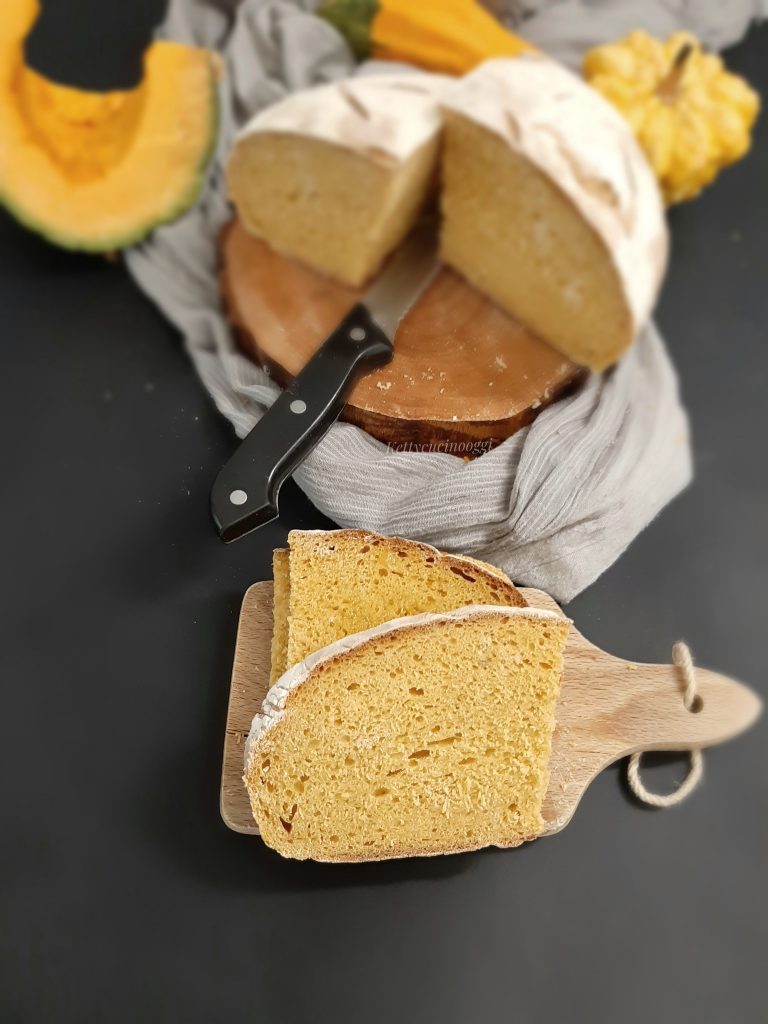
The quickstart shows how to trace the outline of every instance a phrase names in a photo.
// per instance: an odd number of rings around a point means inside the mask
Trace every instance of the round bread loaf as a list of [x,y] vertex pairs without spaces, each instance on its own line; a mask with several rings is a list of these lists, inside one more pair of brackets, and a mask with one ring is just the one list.
[[662,202],[655,176],[623,116],[590,86],[560,65],[538,54],[518,58],[488,60],[444,95],[445,137],[443,168],[441,255],[446,262],[545,340],[581,365],[600,371],[615,361],[647,321],[657,297],[667,262],[668,235]]
[[355,287],[366,281],[408,232],[434,185],[441,122],[437,98],[451,80],[439,75],[417,74],[364,76],[298,92],[257,114],[240,133],[228,166],[228,190],[242,222],[250,233],[267,241],[273,248]]

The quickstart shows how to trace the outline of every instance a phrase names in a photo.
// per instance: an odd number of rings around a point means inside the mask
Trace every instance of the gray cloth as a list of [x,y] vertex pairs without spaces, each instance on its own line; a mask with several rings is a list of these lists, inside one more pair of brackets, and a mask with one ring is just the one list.
[[692,31],[708,49],[719,50],[741,39],[753,18],[768,15],[768,0],[590,0],[524,0],[520,3],[501,0],[500,7],[509,14],[503,19],[511,23],[525,21],[523,32],[528,40],[575,70],[579,70],[584,52],[591,47],[618,39],[635,29],[641,28],[660,38],[680,30]]
[[[600,575],[669,500],[688,484],[692,473],[687,421],[678,396],[675,373],[657,329],[650,324],[612,372],[591,376],[580,392],[546,409],[533,424],[471,463],[446,453],[395,453],[356,427],[342,423],[334,426],[296,474],[296,480],[318,508],[338,523],[429,541],[449,550],[470,553],[504,568],[516,582],[540,587],[566,602]],[[240,438],[248,432],[279,392],[274,383],[239,352],[220,309],[216,273],[216,237],[231,213],[226,201],[223,168],[235,131],[250,115],[287,92],[354,73],[354,60],[335,30],[312,14],[313,0],[179,0],[173,0],[162,33],[171,38],[217,48],[225,61],[221,92],[222,130],[206,189],[198,206],[177,223],[157,230],[149,241],[127,253],[127,264],[136,281],[180,330],[203,383]],[[539,3],[523,28],[527,37],[573,65],[585,47],[596,41],[616,37],[640,24],[657,34],[687,26],[716,44],[733,41],[745,30],[754,7],[746,0],[725,4],[690,0]]]

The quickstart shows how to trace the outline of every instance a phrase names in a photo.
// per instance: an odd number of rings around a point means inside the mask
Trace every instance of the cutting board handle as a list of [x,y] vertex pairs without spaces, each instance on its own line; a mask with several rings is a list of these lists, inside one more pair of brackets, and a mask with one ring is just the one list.
[[762,702],[755,692],[739,682],[707,669],[696,668],[697,697],[690,710],[685,706],[679,669],[672,665],[642,665],[612,659],[617,665],[616,685],[622,687],[628,676],[632,677],[632,686],[625,689],[625,699],[618,701],[612,712],[610,725],[621,751],[618,757],[645,750],[682,750],[709,746],[729,740],[748,728],[762,712]]

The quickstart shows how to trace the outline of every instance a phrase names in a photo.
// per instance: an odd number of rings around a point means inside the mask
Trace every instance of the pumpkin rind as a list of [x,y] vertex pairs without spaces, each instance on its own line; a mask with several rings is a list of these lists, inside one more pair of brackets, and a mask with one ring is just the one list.
[[145,53],[143,82],[131,92],[90,93],[49,82],[24,65],[23,41],[38,14],[37,0],[11,0],[0,27],[0,200],[18,220],[56,244],[69,248],[95,252],[115,250],[140,241],[156,226],[175,219],[197,200],[217,134],[218,109],[216,57],[206,50],[169,42],[154,42]]

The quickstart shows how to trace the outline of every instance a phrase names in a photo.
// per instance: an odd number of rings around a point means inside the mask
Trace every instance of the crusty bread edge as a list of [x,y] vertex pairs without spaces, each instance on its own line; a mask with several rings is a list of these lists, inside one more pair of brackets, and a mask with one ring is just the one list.
[[[270,687],[282,675],[286,667],[285,662],[287,653],[290,607],[290,553],[288,548],[276,548],[273,552],[273,578],[274,582],[273,603],[273,629],[270,653]],[[283,579],[285,583],[287,606],[285,619],[278,622],[277,610],[278,590],[278,569],[283,563]],[[280,652],[281,644],[285,649]]]
[[318,863],[341,864],[367,863],[420,857],[431,858],[473,852],[484,849],[511,849],[539,838],[537,834],[517,838],[507,843],[499,842],[478,843],[470,845],[462,845],[448,846],[439,850],[416,847],[406,847],[398,846],[395,853],[390,847],[369,847],[364,855],[358,852],[348,854],[340,853],[336,856],[316,855],[310,857],[298,856],[292,852],[287,852],[270,847],[283,858],[294,860],[311,860]]
[[431,556],[436,556],[450,568],[451,564],[460,569],[468,566],[486,576],[502,582],[511,590],[518,602],[517,607],[527,607],[527,602],[520,591],[504,571],[491,564],[467,555],[459,555],[444,551],[428,543],[394,535],[381,534],[371,530],[355,529],[341,529],[337,530],[294,530],[289,532],[288,539],[289,550],[292,534],[300,534],[304,536],[317,536],[321,535],[329,537],[341,536],[358,540],[362,543],[373,541],[383,542],[390,547],[405,545],[412,549],[416,549]]

